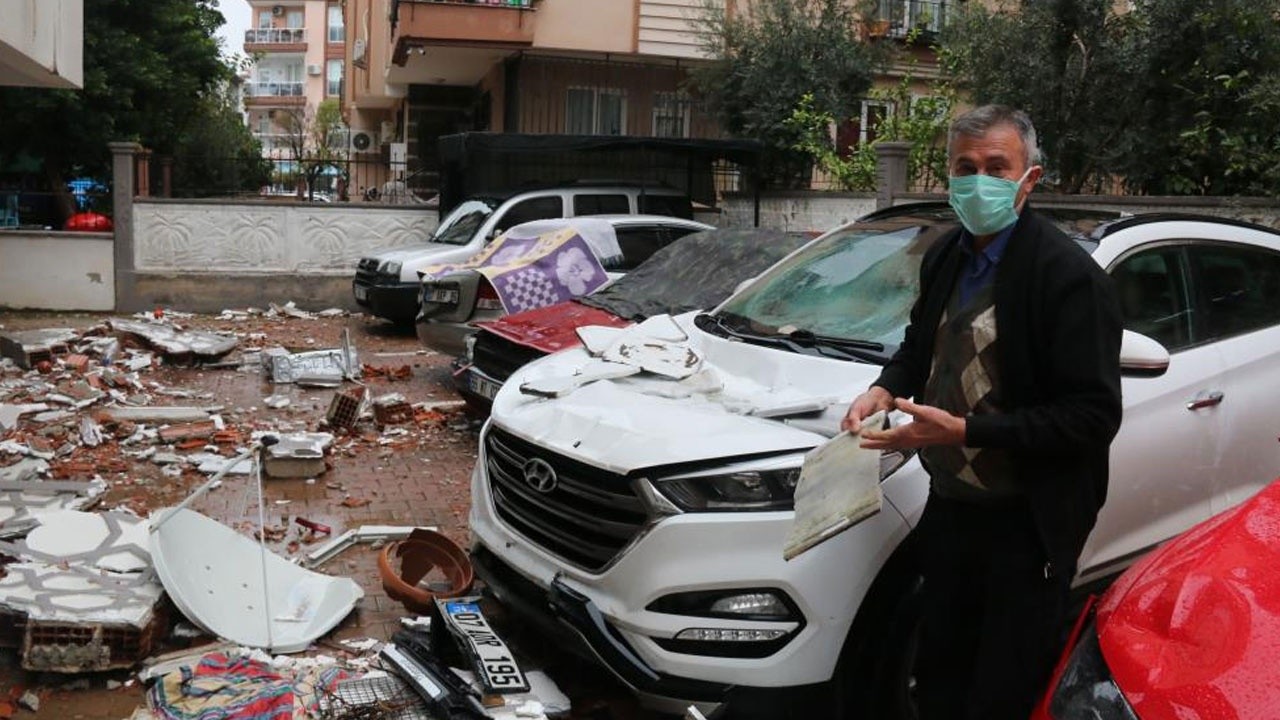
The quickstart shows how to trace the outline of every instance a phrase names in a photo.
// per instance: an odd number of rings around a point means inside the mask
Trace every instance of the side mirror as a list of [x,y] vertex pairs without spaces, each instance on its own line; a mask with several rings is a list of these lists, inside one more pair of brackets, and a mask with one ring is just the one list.
[[1128,330],[1123,330],[1120,354],[1120,366],[1123,375],[1142,377],[1158,377],[1166,372],[1170,362],[1169,351],[1157,341],[1147,336]]

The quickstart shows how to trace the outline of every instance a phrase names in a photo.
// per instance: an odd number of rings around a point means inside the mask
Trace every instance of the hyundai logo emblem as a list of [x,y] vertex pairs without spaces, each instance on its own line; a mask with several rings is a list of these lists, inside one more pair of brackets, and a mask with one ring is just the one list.
[[549,493],[555,489],[558,481],[555,471],[550,464],[539,458],[532,458],[524,463],[522,470],[526,484],[539,493]]

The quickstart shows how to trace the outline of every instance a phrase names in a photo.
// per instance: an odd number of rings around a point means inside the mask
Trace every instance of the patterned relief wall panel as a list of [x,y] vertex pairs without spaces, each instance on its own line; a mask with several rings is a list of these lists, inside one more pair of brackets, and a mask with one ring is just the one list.
[[358,206],[268,205],[151,202],[139,201],[134,205],[135,249],[135,268],[146,271],[217,272],[298,272],[312,274],[343,274],[353,272],[359,257],[386,248],[424,241],[437,226],[435,210],[364,208]]

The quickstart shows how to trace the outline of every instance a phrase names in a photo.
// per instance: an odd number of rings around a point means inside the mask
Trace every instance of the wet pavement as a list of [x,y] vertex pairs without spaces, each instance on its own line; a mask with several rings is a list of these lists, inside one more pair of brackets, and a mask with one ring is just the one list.
[[[308,533],[297,518],[329,526],[333,536],[365,524],[432,526],[465,547],[470,543],[467,522],[470,474],[475,461],[478,424],[447,405],[442,412],[420,412],[411,422],[379,428],[365,420],[349,434],[338,434],[327,459],[328,470],[312,480],[264,478],[267,525],[287,529],[270,547],[287,558],[304,554],[328,537]],[[359,315],[322,318],[244,316],[231,319],[170,313],[175,322],[192,328],[236,333],[241,343],[228,359],[249,348],[281,346],[293,352],[339,347],[346,329],[357,350],[371,398],[400,392],[409,404],[456,401],[450,382],[447,356],[423,351],[411,331]],[[266,374],[242,368],[162,365],[139,374],[155,405],[218,406],[227,429],[218,450],[228,456],[255,431],[319,431],[335,390],[272,383]],[[6,717],[7,702],[28,689],[40,695],[39,717],[94,720],[126,718],[144,702],[143,689],[127,671],[66,675],[23,672],[14,649],[0,649],[0,718]],[[539,638],[517,626],[491,601],[486,602],[493,623],[523,660],[526,670],[543,668],[573,701],[572,717],[602,720],[661,717],[638,708],[623,688],[598,668],[551,648]],[[96,448],[80,447],[70,456],[50,463],[99,473],[109,486],[95,510],[125,507],[142,515],[180,502],[207,477],[190,467],[174,478],[152,460],[125,456],[117,439],[110,437]],[[378,579],[375,547],[358,544],[317,568],[325,573],[353,578],[366,592],[356,609],[314,649],[335,655],[334,641],[346,638],[388,639],[408,612],[385,594]],[[193,508],[251,536],[258,526],[257,495],[250,475],[230,475],[220,487],[196,501]],[[0,312],[0,332],[56,327],[91,328],[111,315]],[[161,651],[214,641],[211,637],[170,638],[161,645]],[[66,442],[55,431],[40,433],[23,424],[23,440]],[[268,407],[263,400],[274,394],[290,400],[285,407]],[[14,709],[13,717],[37,716],[28,710]],[[0,466],[14,460],[0,451]]]

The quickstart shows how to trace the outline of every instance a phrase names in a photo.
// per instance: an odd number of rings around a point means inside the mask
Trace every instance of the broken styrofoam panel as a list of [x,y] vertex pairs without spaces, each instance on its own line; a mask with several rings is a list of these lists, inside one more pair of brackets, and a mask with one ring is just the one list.
[[679,380],[690,376],[697,372],[702,363],[702,357],[686,342],[653,338],[628,331],[601,355],[601,359],[610,362],[631,365],[647,372]]
[[106,489],[106,483],[98,478],[88,482],[29,480],[14,482],[0,482],[0,537],[8,537],[23,534],[34,526],[34,516],[62,510],[80,510],[91,506],[97,502]]
[[19,418],[23,415],[42,412],[51,409],[46,403],[28,403],[26,404],[6,404],[0,405],[0,431],[11,429],[17,426]]
[[118,422],[129,422],[138,423],[143,422],[166,423],[197,422],[211,419],[212,414],[222,409],[218,407],[166,406],[152,407],[118,406],[101,409],[101,414],[107,419]]
[[275,383],[294,383],[301,382],[313,384],[342,383],[343,379],[359,377],[360,367],[356,351],[353,346],[337,348],[296,353],[291,353],[283,348],[270,348],[263,351],[261,355],[264,370]]
[[[503,705],[485,708],[485,713],[494,718],[544,718],[548,716],[559,716],[567,714],[571,711],[571,701],[551,678],[544,671],[531,671],[524,674],[530,687],[529,692],[504,694],[493,696],[502,700]],[[454,667],[450,667],[454,673],[479,692],[480,686],[473,672]]]
[[274,303],[269,304],[269,309],[266,314],[270,317],[282,315],[299,319],[315,319],[316,315],[310,312],[298,309],[294,301],[288,301],[285,305],[281,306]]
[[42,475],[46,474],[49,469],[49,464],[45,459],[35,458],[23,458],[16,463],[6,466],[0,467],[0,483],[9,482],[22,482],[36,480]]
[[167,323],[162,323],[116,319],[110,319],[107,323],[113,331],[127,334],[137,338],[154,350],[169,356],[181,358],[192,357],[202,359],[214,359],[224,356],[238,345],[238,341],[235,337],[211,332],[194,330],[183,330]]
[[570,393],[585,384],[602,380],[617,379],[637,374],[642,371],[641,367],[592,359],[572,375],[537,378],[524,383],[520,387],[520,391],[525,394],[549,398],[561,397]]
[[265,549],[251,539],[214,520],[188,509],[162,510],[163,523],[153,527],[151,535],[151,559],[166,591],[188,619],[208,632],[243,645],[281,653],[299,652],[340,623],[364,593],[352,579],[331,577],[308,571]]
[[279,478],[299,478],[314,477],[326,471],[325,455],[334,438],[331,433],[294,433],[281,436],[276,444],[267,447],[264,470],[269,476]]
[[196,465],[196,469],[203,474],[212,475],[223,472],[227,474],[246,475],[252,473],[253,469],[252,457],[239,460],[222,456],[215,453],[197,453],[184,457],[187,462]]
[[601,355],[617,340],[623,335],[625,329],[605,326],[580,326],[575,331],[588,353],[597,357]]
[[277,394],[274,394],[263,399],[263,404],[268,407],[274,409],[282,409],[289,406],[291,403],[291,399],[285,396]]
[[27,370],[31,369],[42,360],[51,360],[54,353],[68,352],[67,344],[79,336],[78,331],[68,328],[50,328],[44,329],[6,332],[0,336],[0,355],[11,359],[20,367]]
[[21,455],[48,460],[56,457],[53,452],[40,451],[36,450],[25,444],[20,443],[14,440],[5,440],[0,443],[0,453],[5,453],[13,455]]
[[58,511],[37,516],[38,525],[17,545],[20,556],[50,564],[63,563],[82,564],[117,573],[141,572],[150,566],[147,525],[144,520],[136,516],[118,512],[88,513],[77,511]]
[[84,623],[120,623],[142,628],[151,621],[157,604],[165,591],[152,572],[119,575],[74,565],[60,566],[34,562],[20,562],[6,565],[6,576],[0,578],[0,607],[26,614],[30,620]]

